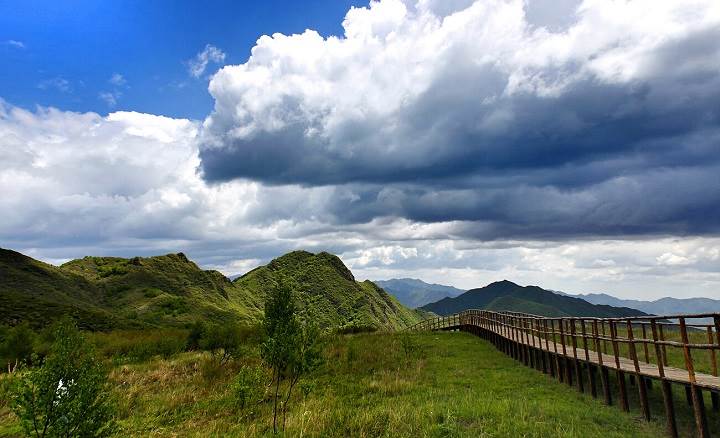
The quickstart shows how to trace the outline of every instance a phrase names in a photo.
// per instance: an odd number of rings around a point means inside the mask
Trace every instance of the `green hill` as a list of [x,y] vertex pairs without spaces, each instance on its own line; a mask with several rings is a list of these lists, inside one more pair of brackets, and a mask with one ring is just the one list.
[[525,312],[546,316],[584,316],[607,317],[632,316],[646,315],[644,313],[635,309],[602,305],[595,305],[578,298],[562,295],[543,289],[537,286],[520,286],[512,282],[505,280],[480,288],[470,290],[455,298],[446,298],[422,307],[422,309],[442,315],[447,315],[470,309],[483,309]]
[[419,313],[408,309],[371,282],[356,282],[352,274],[339,258],[327,253],[313,254],[301,251],[290,253],[254,270],[233,282],[217,271],[203,270],[181,253],[146,258],[90,257],[74,260],[57,267],[38,261],[14,251],[0,249],[0,324],[14,325],[26,321],[39,328],[64,315],[70,315],[83,327],[93,329],[152,327],[184,327],[197,320],[214,321],[257,321],[263,314],[265,292],[278,284],[281,278],[289,280],[296,292],[299,308],[314,312],[324,327],[350,325],[383,328],[399,328],[419,320]]
[[400,328],[419,320],[420,313],[406,308],[390,295],[371,281],[357,282],[350,271],[337,256],[324,252],[314,254],[304,251],[295,251],[273,260],[268,265],[257,268],[234,281],[240,288],[262,297],[265,291],[276,286],[279,279],[284,279],[292,285],[302,309],[315,315],[320,319],[323,325],[334,325],[364,327],[371,326],[381,328]]
[[249,320],[257,318],[262,314],[262,305],[257,297],[237,288],[231,281],[218,271],[201,269],[183,253],[145,258],[137,257],[130,259],[111,257],[87,257],[62,264],[61,269],[82,276],[105,292],[107,306],[119,313],[122,317],[149,325],[185,325],[199,319],[220,321],[236,319]]
[[17,252],[0,248],[0,324],[14,325],[26,321],[35,326],[40,326],[65,315],[70,315],[87,328],[107,328],[127,325],[105,308],[105,296],[101,289],[91,282],[80,276],[34,259]]
[[503,296],[493,299],[485,308],[485,310],[500,311],[510,311],[519,312],[552,317],[565,317],[569,315],[551,306],[532,301],[525,300],[511,296]]

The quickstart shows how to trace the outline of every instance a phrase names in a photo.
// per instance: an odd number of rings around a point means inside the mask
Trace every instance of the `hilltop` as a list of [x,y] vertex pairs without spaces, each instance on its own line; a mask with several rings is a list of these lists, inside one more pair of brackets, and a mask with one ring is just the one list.
[[435,284],[430,284],[418,279],[407,278],[393,279],[374,282],[400,301],[404,305],[412,308],[416,308],[439,300],[446,297],[456,297],[466,291],[450,286]]
[[646,315],[637,309],[592,304],[582,299],[558,294],[541,288],[537,286],[521,286],[506,280],[492,283],[484,287],[470,290],[455,298],[445,298],[439,301],[423,306],[422,309],[442,315],[452,314],[467,309],[480,309],[514,311],[555,317],[570,316],[585,316],[608,317]]
[[2,296],[0,324],[14,325],[25,321],[38,328],[64,315],[71,315],[82,327],[93,329],[156,327],[185,327],[195,321],[232,321],[251,322],[259,320],[263,313],[265,291],[287,279],[295,291],[300,309],[313,313],[324,326],[362,325],[378,328],[399,328],[419,320],[421,314],[406,308],[371,281],[356,282],[351,272],[338,257],[327,253],[313,254],[302,251],[289,253],[232,281],[218,271],[204,270],[181,253],[150,257],[121,258],[117,257],[86,257],[68,262],[58,267],[44,263],[14,251],[0,249],[0,292]]
[[294,251],[271,261],[268,265],[259,267],[236,279],[234,283],[242,289],[259,296],[276,285],[281,278],[292,284],[302,308],[316,316],[325,324],[339,324],[343,326],[365,327],[400,328],[418,320],[420,314],[407,308],[376,284],[368,280],[361,282],[356,281],[352,273],[337,256],[324,252],[314,254],[304,251]]
[[49,264],[37,260],[17,252],[0,248],[0,324],[14,325],[26,321],[37,326],[45,325],[45,322],[69,315],[79,321],[82,326],[102,329],[127,325],[120,318],[106,309],[105,293],[95,284],[83,277]]

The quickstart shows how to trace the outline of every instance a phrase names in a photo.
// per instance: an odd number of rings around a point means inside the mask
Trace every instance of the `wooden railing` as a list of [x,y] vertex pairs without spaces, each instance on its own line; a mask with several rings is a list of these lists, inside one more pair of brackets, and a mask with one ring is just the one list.
[[[598,397],[600,389],[605,402],[612,405],[611,384],[609,374],[612,370],[616,377],[620,406],[627,412],[630,408],[626,378],[627,373],[631,384],[638,387],[641,414],[648,421],[651,417],[647,391],[653,380],[659,380],[662,391],[669,435],[678,437],[671,383],[684,385],[688,402],[692,404],[698,436],[710,437],[704,403],[703,390],[710,393],[713,411],[720,411],[720,380],[718,373],[717,352],[720,348],[720,314],[671,315],[615,318],[573,317],[547,317],[515,312],[495,312],[480,310],[468,310],[450,316],[431,318],[409,327],[408,330],[458,330],[471,332],[489,340],[507,354],[584,391],[588,388],[594,397]],[[590,385],[585,389],[585,381]]]

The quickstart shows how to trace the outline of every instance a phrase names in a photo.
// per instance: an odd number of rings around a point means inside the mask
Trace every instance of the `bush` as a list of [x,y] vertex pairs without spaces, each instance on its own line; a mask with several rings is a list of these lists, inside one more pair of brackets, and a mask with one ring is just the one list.
[[112,432],[113,426],[112,415],[113,407],[109,400],[107,388],[107,373],[102,365],[96,358],[90,346],[71,321],[66,320],[55,325],[53,342],[49,354],[42,366],[23,372],[14,379],[11,406],[27,435],[36,437],[57,436],[107,436]]
[[201,348],[201,342],[206,330],[205,324],[201,321],[197,321],[191,326],[190,331],[187,338],[186,345],[186,350],[191,351],[197,350]]
[[12,370],[20,364],[30,364],[34,350],[35,341],[37,336],[27,323],[23,323],[17,326],[3,330],[2,338],[0,338],[0,361],[3,370]]
[[118,331],[107,333],[93,333],[91,338],[103,357],[116,359],[116,362],[141,361],[149,359],[157,355],[167,358],[185,350],[186,344],[186,331],[175,329],[162,329],[160,330],[128,331]]
[[193,330],[191,330],[192,337],[188,336],[188,344],[195,340],[199,334],[199,347],[204,350],[211,352],[213,358],[218,359],[221,363],[225,363],[231,359],[240,357],[245,349],[254,341],[257,336],[257,329],[253,327],[242,326],[233,323],[211,325],[203,328],[194,328],[197,332],[193,334]]
[[251,409],[264,399],[268,377],[265,369],[258,366],[243,366],[239,371],[234,380],[230,388],[232,403],[236,409],[244,410],[248,409],[250,414],[254,413]]
[[106,266],[98,266],[97,270],[98,274],[101,278],[106,278],[112,276],[120,276],[125,274],[128,272],[127,269],[122,266],[116,265],[109,266],[105,265]]
[[412,359],[419,355],[420,351],[420,347],[409,334],[404,333],[399,336],[400,341],[406,360]]
[[342,334],[346,334],[369,333],[375,332],[379,329],[376,326],[368,323],[363,323],[352,322],[339,326],[335,333]]

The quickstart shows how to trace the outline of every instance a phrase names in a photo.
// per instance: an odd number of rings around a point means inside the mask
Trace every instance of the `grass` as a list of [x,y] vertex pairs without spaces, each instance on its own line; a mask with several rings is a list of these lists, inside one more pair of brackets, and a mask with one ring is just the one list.
[[[656,437],[664,434],[661,418],[646,424],[636,411],[626,415],[616,407],[609,407],[505,356],[485,341],[465,333],[430,333],[408,334],[365,333],[356,335],[335,336],[325,345],[325,364],[305,380],[295,394],[288,414],[286,436],[489,437],[625,437]],[[118,403],[117,418],[119,425],[117,436],[226,436],[251,437],[272,435],[270,398],[245,410],[233,408],[229,387],[240,367],[259,364],[256,347],[251,345],[245,357],[220,367],[207,353],[192,352],[153,357],[142,361],[121,364],[109,360],[113,393]],[[16,422],[6,405],[0,401],[0,436],[13,436],[20,433]],[[100,345],[117,345],[117,338],[95,340]]]

